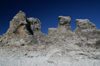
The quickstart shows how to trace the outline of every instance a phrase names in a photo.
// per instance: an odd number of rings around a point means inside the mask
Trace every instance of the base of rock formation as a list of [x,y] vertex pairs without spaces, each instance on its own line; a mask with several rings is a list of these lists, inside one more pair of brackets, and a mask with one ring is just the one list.
[[[6,46],[0,47],[0,66],[99,66],[100,64],[100,49],[96,50],[98,49],[94,49],[90,47],[80,47],[76,44],[77,45],[73,45],[74,42],[70,41],[70,42],[60,44],[58,43],[51,45],[50,44],[48,48],[48,46],[45,48],[42,48],[43,47],[41,46],[37,49],[30,46],[31,47],[24,46],[18,47],[14,46],[16,47],[12,46]],[[43,49],[40,49],[39,49],[39,48],[41,48]],[[69,45],[66,45],[67,44]]]

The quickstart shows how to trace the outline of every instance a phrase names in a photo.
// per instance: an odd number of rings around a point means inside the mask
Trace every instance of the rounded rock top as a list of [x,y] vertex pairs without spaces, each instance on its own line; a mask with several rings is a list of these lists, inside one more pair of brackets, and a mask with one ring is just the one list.
[[68,16],[59,16],[58,18],[60,22],[71,22],[71,18]]
[[90,22],[88,19],[76,19],[75,22],[87,23]]

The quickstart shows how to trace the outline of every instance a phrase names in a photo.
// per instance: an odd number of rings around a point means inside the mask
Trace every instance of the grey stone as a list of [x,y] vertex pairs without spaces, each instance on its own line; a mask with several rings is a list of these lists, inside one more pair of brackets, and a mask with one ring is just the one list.
[[[39,19],[31,17],[32,18],[27,18],[24,12],[20,11],[19,12],[19,13],[13,17],[13,18],[10,22],[10,27],[6,33],[1,36],[0,37],[0,56],[1,58],[4,57],[3,59],[4,60],[0,59],[1,61],[6,61],[10,59],[11,59],[5,66],[10,65],[8,64],[14,61],[12,59],[17,60],[19,59],[18,63],[20,64],[17,66],[24,64],[24,62],[31,60],[30,61],[34,62],[33,63],[33,65],[37,66],[38,63],[38,66],[39,66],[42,64],[42,66],[47,66],[48,62],[53,64],[56,65],[54,64],[61,66],[62,64],[66,66],[65,61],[68,61],[69,66],[73,65],[74,60],[75,62],[74,66],[78,60],[78,62],[79,64],[75,66],[81,65],[79,66],[85,65],[89,66],[97,64],[98,65],[100,58],[100,29],[97,29],[95,25],[87,19],[76,19],[77,28],[76,28],[74,32],[71,31],[71,27],[70,24],[71,18],[69,17],[63,16],[59,16],[59,23],[57,28],[49,28],[48,31],[48,35],[43,34],[41,30],[41,23],[39,20]],[[83,64],[79,63],[80,60],[83,63],[84,59],[88,60],[90,61],[85,64]],[[91,61],[90,60],[93,60],[92,64],[87,64]],[[14,64],[17,64],[16,60],[13,65],[14,66]],[[98,62],[97,61],[93,62],[95,61],[92,59],[98,60]],[[24,61],[20,63],[19,62],[20,60]],[[31,59],[27,60],[28,58],[28,57],[33,59]],[[69,64],[69,62],[72,62],[72,64]],[[62,61],[65,63],[60,63]],[[42,62],[41,61],[42,59],[44,61]],[[31,62],[28,64],[29,66]],[[39,60],[39,63],[36,62],[38,62]],[[3,65],[5,64],[0,64]],[[45,64],[44,62],[45,60]],[[23,59],[20,59],[21,58]],[[26,61],[25,59],[26,58]]]

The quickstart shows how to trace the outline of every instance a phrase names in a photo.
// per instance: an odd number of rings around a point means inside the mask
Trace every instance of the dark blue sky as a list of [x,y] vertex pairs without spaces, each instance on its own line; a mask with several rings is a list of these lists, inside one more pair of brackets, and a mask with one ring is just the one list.
[[96,25],[99,30],[100,28],[100,0],[0,0],[0,35],[1,35],[7,31],[9,27],[9,23],[12,19],[19,11],[20,10],[21,10],[26,13],[27,18],[28,17],[32,17],[37,18],[41,21],[42,25],[42,32],[46,34],[47,34],[48,28],[52,27],[56,28],[58,25],[59,19],[58,21],[58,16],[62,15],[63,16],[70,16],[71,18],[71,24],[72,30],[75,30],[76,29],[76,25],[75,20],[78,19],[88,19]]

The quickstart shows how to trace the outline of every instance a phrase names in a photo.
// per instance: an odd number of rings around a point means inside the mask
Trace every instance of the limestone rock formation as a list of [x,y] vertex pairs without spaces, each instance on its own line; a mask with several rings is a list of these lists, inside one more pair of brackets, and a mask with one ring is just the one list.
[[71,20],[72,19],[68,16],[59,16],[58,19],[59,19],[59,23],[57,28],[59,29],[59,32],[65,33],[69,31],[72,31],[71,28],[70,24]]
[[[72,19],[68,16],[60,16],[58,17],[59,21],[58,26],[57,28],[49,28],[48,31],[48,35],[43,34],[41,30],[41,23],[39,19],[31,17],[29,18],[27,18],[24,12],[20,11],[13,17],[13,18],[10,22],[10,26],[6,33],[1,36],[0,37],[0,65],[3,66],[26,66],[24,65],[29,66],[27,65],[34,66],[67,66],[65,65],[71,66],[75,65],[80,66],[86,66],[84,65],[91,66],[95,66],[93,65],[99,66],[100,64],[100,29],[97,29],[95,24],[94,24],[87,19],[76,19],[77,28],[72,32],[70,24],[71,20]],[[67,62],[69,63],[66,63]],[[92,64],[89,64],[90,63]]]
[[[60,16],[58,17],[59,21],[58,26],[57,28],[49,28],[48,31],[48,35],[53,36],[57,36],[55,37],[59,36],[57,37],[61,36],[71,36],[72,34],[71,25],[70,27],[71,18],[68,16]],[[64,34],[65,34],[66,35],[64,35]]]
[[[39,19],[31,17],[29,18],[27,18],[25,13],[21,11],[19,11],[13,18],[10,22],[10,26],[6,33],[2,36],[0,36],[0,44],[5,45],[23,46],[25,45],[26,46],[33,45],[30,47],[34,47],[43,46],[43,49],[46,45],[47,46],[51,44],[55,44],[56,43],[57,45],[57,42],[61,43],[66,42],[70,42],[68,43],[72,42],[73,43],[74,41],[74,44],[79,44],[79,41],[82,45],[89,44],[96,44],[94,45],[98,44],[98,43],[100,40],[100,29],[97,29],[95,25],[87,19],[76,19],[77,28],[76,28],[74,32],[72,32],[70,24],[71,20],[72,19],[68,16],[60,16],[58,17],[59,21],[58,26],[57,28],[49,28],[48,31],[48,35],[43,34],[41,30],[41,23]],[[70,40],[72,41],[69,41]]]

